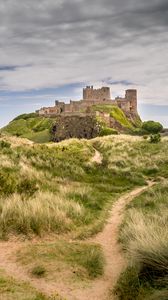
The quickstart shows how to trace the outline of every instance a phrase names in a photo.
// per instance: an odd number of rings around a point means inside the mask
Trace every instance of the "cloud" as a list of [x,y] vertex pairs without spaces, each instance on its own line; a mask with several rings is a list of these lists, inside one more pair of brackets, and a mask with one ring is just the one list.
[[113,95],[120,95],[128,85],[139,90],[139,101],[145,103],[166,104],[168,91],[167,63],[168,59],[168,5],[166,0],[88,0],[43,0],[39,1],[29,0],[2,0],[0,4],[0,18],[1,22],[0,33],[1,42],[0,51],[0,89],[10,91],[26,91],[36,89],[53,88],[74,83],[89,83],[104,84],[104,78],[109,78],[106,83],[111,86]]

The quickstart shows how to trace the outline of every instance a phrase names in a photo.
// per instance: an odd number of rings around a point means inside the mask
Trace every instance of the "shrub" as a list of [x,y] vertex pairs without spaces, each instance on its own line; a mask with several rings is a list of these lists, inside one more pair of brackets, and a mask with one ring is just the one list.
[[143,122],[142,127],[142,129],[146,130],[149,134],[150,133],[156,134],[162,131],[163,130],[163,126],[158,122],[152,121],[145,121],[147,122]]
[[5,170],[0,170],[0,194],[4,195],[8,195],[7,196],[15,192],[16,190],[17,184],[16,180],[13,175],[8,172],[3,171]]
[[1,140],[0,143],[0,148],[10,148],[11,146],[11,144],[10,143],[3,140]]
[[37,277],[44,277],[44,276],[46,272],[46,270],[43,266],[39,265],[37,266],[36,266],[32,269],[31,273],[33,273],[31,274]]
[[161,140],[161,136],[158,132],[158,134],[154,134],[150,136],[150,143],[159,143]]
[[146,140],[148,139],[148,135],[143,135],[143,139]]
[[32,196],[37,192],[39,188],[38,188],[36,180],[31,179],[27,178],[25,178],[21,180],[17,187],[17,189],[18,193],[26,195],[27,197],[31,197]]

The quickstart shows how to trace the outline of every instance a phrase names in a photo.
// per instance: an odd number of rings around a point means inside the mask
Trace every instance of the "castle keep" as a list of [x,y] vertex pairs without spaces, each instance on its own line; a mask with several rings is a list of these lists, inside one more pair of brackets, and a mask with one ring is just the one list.
[[117,97],[113,100],[111,97],[110,88],[108,87],[103,87],[99,89],[94,89],[93,86],[87,86],[87,87],[83,89],[83,99],[79,101],[74,101],[70,100],[70,103],[66,103],[58,101],[55,101],[55,106],[51,107],[44,107],[37,111],[37,112],[40,116],[44,116],[51,117],[63,115],[65,116],[82,115],[87,115],[91,113],[91,107],[95,105],[102,105],[100,104],[109,105],[115,105],[122,109],[126,115],[136,115],[137,113],[137,90],[133,89],[130,89],[126,90],[124,98]]

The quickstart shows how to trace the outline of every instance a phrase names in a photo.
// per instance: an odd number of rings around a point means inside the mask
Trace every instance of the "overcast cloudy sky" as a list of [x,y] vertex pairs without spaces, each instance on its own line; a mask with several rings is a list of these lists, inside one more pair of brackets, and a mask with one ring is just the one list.
[[53,105],[55,99],[62,99],[66,101],[70,98],[75,99],[81,98],[82,87],[89,84],[98,86],[106,85],[111,86],[112,96],[123,95],[126,88],[137,88],[139,97],[139,110],[143,119],[155,119],[161,121],[168,127],[168,0],[43,0],[1,0],[0,5],[0,126],[2,126],[15,116],[21,113],[33,111],[41,106]]

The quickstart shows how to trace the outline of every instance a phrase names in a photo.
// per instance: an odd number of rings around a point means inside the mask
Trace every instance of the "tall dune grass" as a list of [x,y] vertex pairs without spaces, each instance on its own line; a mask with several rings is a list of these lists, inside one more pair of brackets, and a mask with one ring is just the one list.
[[168,187],[167,182],[164,182],[159,185],[151,189],[135,199],[127,208],[128,209],[125,220],[121,227],[120,238],[124,249],[125,249],[128,260],[128,267],[124,273],[121,276],[116,287],[116,290],[119,296],[119,299],[126,300],[138,300],[147,299],[159,300],[161,299],[166,300],[168,295],[168,217]]
[[160,276],[162,277],[168,275],[168,220],[168,212],[165,213],[165,208],[160,208],[157,214],[153,214],[147,217],[144,213],[132,210],[128,217],[128,222],[122,232],[122,237],[123,235],[126,242],[125,250],[126,249],[128,257],[134,265],[139,265],[142,272],[150,270],[152,276]]
[[47,192],[39,192],[33,197],[25,200],[18,194],[14,194],[8,198],[0,200],[0,229],[2,237],[6,233],[10,232],[27,234],[32,233],[41,234],[45,232],[53,231],[58,233],[67,231],[73,228],[73,224],[72,220],[76,219],[81,218],[84,213],[84,208],[78,203],[68,201],[63,195],[55,195],[51,193]]

